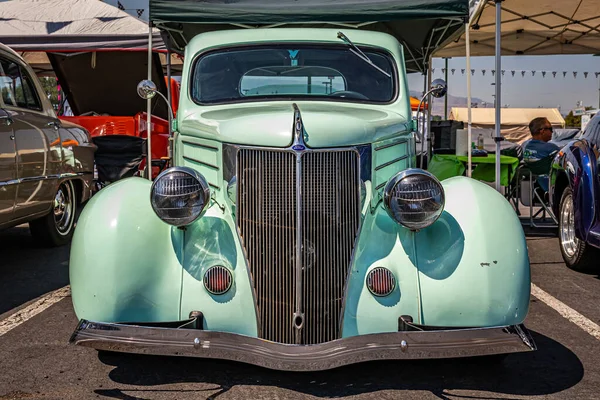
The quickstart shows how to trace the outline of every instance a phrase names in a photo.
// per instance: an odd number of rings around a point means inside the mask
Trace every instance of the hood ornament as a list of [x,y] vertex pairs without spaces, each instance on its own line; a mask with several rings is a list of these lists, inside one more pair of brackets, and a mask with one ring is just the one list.
[[303,124],[300,111],[296,103],[293,103],[294,114],[293,131],[294,138],[293,143],[291,147],[295,152],[301,152],[306,150],[306,146],[304,138],[304,131]]

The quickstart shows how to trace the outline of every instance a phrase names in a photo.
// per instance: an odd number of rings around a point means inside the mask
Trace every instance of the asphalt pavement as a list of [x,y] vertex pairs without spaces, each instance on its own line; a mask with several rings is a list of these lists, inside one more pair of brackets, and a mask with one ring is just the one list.
[[[340,398],[357,399],[535,399],[541,398],[588,399],[600,398],[600,349],[599,340],[534,296],[526,322],[538,347],[538,351],[509,355],[500,363],[484,359],[470,359],[370,362],[321,372],[301,373],[278,372],[235,362],[108,353],[67,344],[77,322],[68,295],[0,337],[0,400],[15,399],[302,399]],[[41,297],[68,284],[68,247],[49,249],[38,247],[31,238],[26,225],[0,232],[0,324],[28,307],[38,304]],[[556,238],[528,238],[533,284],[598,325],[600,321],[600,280],[598,276],[570,271],[563,265]]]

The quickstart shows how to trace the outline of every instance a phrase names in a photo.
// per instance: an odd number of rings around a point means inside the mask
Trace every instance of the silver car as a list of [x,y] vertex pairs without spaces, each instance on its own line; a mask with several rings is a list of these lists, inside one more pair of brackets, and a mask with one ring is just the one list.
[[0,43],[0,230],[28,222],[33,235],[46,245],[63,245],[71,239],[79,206],[90,197],[93,175],[95,146],[91,142],[89,133],[80,126],[59,121],[39,81],[32,70],[20,56],[9,48]]

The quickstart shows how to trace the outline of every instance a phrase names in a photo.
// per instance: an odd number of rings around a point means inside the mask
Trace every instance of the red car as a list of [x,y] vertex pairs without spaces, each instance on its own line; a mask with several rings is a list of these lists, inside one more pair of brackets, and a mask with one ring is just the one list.
[[[58,116],[62,120],[72,122],[87,128],[99,149],[97,156],[97,165],[100,173],[99,157],[102,157],[103,142],[110,144],[106,151],[118,158],[117,152],[124,153],[123,148],[127,147],[128,153],[117,162],[125,162],[136,167],[128,170],[129,175],[145,168],[145,156],[139,152],[146,153],[145,142],[148,133],[147,124],[147,103],[138,96],[136,89],[138,83],[147,77],[147,53],[142,51],[100,51],[69,54],[47,53],[74,116]],[[152,120],[151,133],[152,159],[160,162],[153,163],[153,176],[157,175],[168,156],[168,144],[169,130],[167,105],[157,96],[152,102]],[[161,93],[167,96],[168,82],[163,73],[159,55],[155,53],[153,63],[153,79]],[[171,101],[173,110],[176,114],[179,95],[179,84],[175,79],[171,79]],[[113,137],[106,140],[97,138],[116,135],[120,138]],[[110,174],[110,181],[127,175],[116,177]],[[127,157],[133,157],[133,161],[127,161]],[[121,136],[130,136],[122,141]]]

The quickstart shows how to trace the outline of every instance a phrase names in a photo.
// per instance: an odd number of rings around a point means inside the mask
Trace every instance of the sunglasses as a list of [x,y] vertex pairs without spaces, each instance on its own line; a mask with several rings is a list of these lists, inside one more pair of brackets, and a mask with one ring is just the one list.
[[547,130],[549,130],[552,134],[553,132],[553,128],[551,127],[544,127],[540,129],[540,131]]

